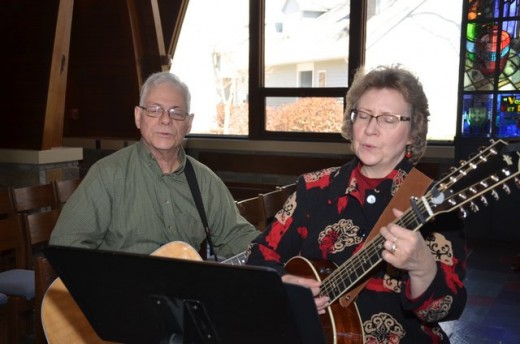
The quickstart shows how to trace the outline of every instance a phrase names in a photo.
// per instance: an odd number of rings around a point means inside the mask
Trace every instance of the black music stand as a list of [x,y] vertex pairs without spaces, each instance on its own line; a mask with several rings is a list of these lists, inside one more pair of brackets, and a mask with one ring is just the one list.
[[230,265],[208,261],[202,262],[126,253],[55,246],[44,248],[44,253],[100,338],[104,340],[127,343],[180,343],[184,344],[281,343],[294,343],[311,344],[326,343],[310,290],[294,285],[284,284],[278,274],[272,269],[260,267]]

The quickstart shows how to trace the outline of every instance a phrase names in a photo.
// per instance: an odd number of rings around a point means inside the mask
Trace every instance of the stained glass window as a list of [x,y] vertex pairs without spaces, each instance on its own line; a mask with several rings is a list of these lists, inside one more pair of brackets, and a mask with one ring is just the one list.
[[464,68],[464,78],[462,106],[462,118],[460,128],[462,136],[478,136],[504,138],[520,137],[520,36],[518,24],[520,19],[519,6],[519,0],[467,0],[466,50]]

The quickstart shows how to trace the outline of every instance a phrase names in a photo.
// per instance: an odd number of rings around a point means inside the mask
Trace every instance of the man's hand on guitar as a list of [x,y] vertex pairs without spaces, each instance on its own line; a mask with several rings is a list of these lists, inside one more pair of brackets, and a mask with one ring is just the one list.
[[[436,274],[437,266],[430,250],[420,232],[415,232],[399,226],[395,224],[389,224],[381,229],[380,233],[386,240],[384,244],[385,249],[382,254],[382,258],[388,263],[397,268],[408,271],[410,277],[411,297],[414,298],[422,294],[428,287]],[[394,214],[398,217],[402,215],[402,212],[394,209]]]
[[326,309],[329,305],[329,301],[330,301],[328,296],[319,296],[321,284],[321,282],[317,280],[311,279],[289,274],[287,274],[282,277],[283,282],[288,283],[299,285],[305,287],[310,288],[314,297],[317,309],[319,314],[325,314]]

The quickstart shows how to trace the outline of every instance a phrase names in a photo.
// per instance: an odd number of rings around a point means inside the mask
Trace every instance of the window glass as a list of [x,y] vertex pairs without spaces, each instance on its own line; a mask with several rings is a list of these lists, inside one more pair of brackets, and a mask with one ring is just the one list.
[[191,112],[195,114],[191,133],[199,134],[248,135],[248,114],[247,107],[248,85],[249,19],[249,2],[242,0],[190,0],[176,49],[172,60],[171,71],[179,76],[189,87],[192,94]]
[[281,97],[267,97],[266,102],[266,115],[267,119],[266,126],[266,131],[289,132],[309,132],[336,133],[340,132],[342,123],[343,113],[343,98],[330,98],[308,97],[303,98]]
[[[348,72],[347,68],[349,36],[349,5],[349,0],[315,1],[266,0],[265,27],[265,66],[264,75],[266,88],[311,88],[346,87],[348,82]],[[344,105],[343,99],[315,97],[298,98],[278,97],[268,97],[266,101],[266,131],[321,133],[340,133]]]
[[468,138],[472,141],[476,138],[520,138],[520,71],[519,40],[520,0],[505,1],[495,0],[493,1],[472,1],[467,8],[467,12],[465,21],[466,29],[464,60],[464,82],[462,98],[463,106],[459,114],[462,118],[460,129],[461,140]]
[[[306,1],[266,0],[265,25],[265,87],[346,87],[348,75],[347,70],[349,35],[349,0],[313,1]],[[318,70],[329,72],[329,77],[324,84],[320,84]],[[306,76],[302,76],[303,71],[309,72],[308,76],[312,80],[306,80]],[[307,65],[308,69],[301,69],[301,65]]]
[[400,63],[416,73],[422,82],[429,101],[431,115],[429,123],[429,131],[428,138],[432,140],[453,140],[456,132],[457,116],[457,106],[460,54],[460,37],[463,0],[379,0],[372,3],[368,10],[367,36],[366,47],[366,65],[368,69],[384,64]]

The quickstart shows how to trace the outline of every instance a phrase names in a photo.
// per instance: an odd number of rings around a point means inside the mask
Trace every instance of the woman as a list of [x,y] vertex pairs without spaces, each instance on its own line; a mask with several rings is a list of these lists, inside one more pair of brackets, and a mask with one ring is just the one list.
[[[428,102],[420,82],[413,74],[399,66],[378,67],[366,74],[361,70],[356,75],[347,95],[347,103],[341,134],[350,141],[355,157],[344,165],[306,174],[298,179],[296,192],[288,199],[276,218],[253,243],[247,264],[269,266],[280,272],[284,281],[310,287],[314,295],[318,311],[323,317],[330,302],[328,297],[319,295],[321,282],[286,272],[285,263],[295,256],[302,256],[311,260],[325,260],[341,265],[363,246],[364,240],[407,175],[423,154],[426,147],[427,124],[429,113]],[[465,243],[461,223],[452,214],[438,218],[417,232],[392,224],[376,229],[384,239],[382,255],[383,263],[377,266],[364,289],[358,296],[356,302],[364,342],[369,343],[449,343],[447,336],[437,322],[458,318],[464,308],[466,296],[463,280],[465,272]],[[402,214],[395,209],[395,216]]]

